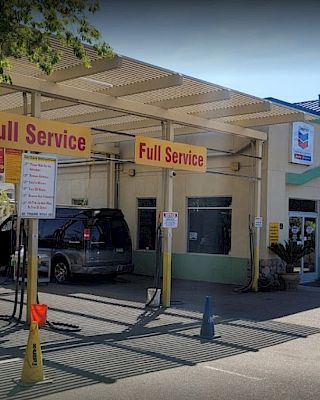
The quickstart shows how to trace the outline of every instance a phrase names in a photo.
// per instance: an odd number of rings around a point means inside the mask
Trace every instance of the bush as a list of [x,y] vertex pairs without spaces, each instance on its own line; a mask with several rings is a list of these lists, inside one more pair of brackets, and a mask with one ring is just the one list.
[[286,272],[293,272],[295,265],[306,255],[310,254],[314,250],[310,244],[303,245],[291,240],[289,241],[285,241],[284,244],[280,243],[275,243],[268,247],[274,253],[282,260],[286,263]]

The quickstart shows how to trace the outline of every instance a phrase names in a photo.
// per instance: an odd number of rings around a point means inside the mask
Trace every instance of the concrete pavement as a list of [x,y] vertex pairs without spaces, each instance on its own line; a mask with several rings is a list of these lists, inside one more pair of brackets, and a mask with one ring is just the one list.
[[[145,309],[146,289],[152,286],[151,278],[135,276],[126,276],[115,281],[83,281],[61,286],[54,285],[40,286],[40,301],[49,305],[48,319],[58,321],[80,324],[81,332],[58,332],[47,329],[40,330],[45,373],[54,382],[25,389],[17,385],[14,379],[20,377],[28,331],[21,326],[12,326],[0,321],[0,399],[134,399],[236,399],[282,399],[299,400],[319,398],[320,388],[320,288],[301,287],[295,292],[238,293],[231,286],[174,280],[172,290],[172,307],[168,309]],[[217,332],[222,337],[212,342],[202,341],[199,337],[205,295],[212,295]],[[10,287],[3,285],[0,289],[0,315],[12,309],[13,294]]]

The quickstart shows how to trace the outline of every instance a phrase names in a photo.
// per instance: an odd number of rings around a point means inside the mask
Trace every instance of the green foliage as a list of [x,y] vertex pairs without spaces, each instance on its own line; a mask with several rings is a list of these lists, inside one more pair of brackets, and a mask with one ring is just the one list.
[[[90,44],[97,52],[98,56],[113,56],[113,52],[109,45],[100,41],[101,34],[94,26],[89,23],[87,17],[88,13],[95,13],[99,8],[98,1],[78,0],[0,0],[0,83],[11,83],[10,70],[12,66],[9,58],[19,58],[24,57],[48,75],[52,73],[54,67],[61,59],[64,47],[71,47],[76,57],[82,61],[87,68],[91,66],[90,58],[83,44]],[[53,35],[60,44],[60,49],[53,47],[52,42]]]
[[298,263],[304,256],[310,254],[314,249],[309,245],[303,245],[293,241],[285,241],[284,244],[280,243],[275,243],[268,247],[274,253],[282,260],[286,263],[286,272],[293,272],[294,265]]
[[3,206],[8,206],[9,204],[9,198],[7,194],[4,190],[0,189],[0,207]]

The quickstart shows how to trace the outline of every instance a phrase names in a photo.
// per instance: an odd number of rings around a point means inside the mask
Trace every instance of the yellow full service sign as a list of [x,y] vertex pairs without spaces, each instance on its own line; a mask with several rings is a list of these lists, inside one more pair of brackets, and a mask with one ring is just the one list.
[[206,172],[207,164],[207,149],[203,147],[157,139],[141,136],[136,136],[135,141],[135,163],[145,165],[149,165],[157,167],[170,168],[175,169],[202,172]]
[[32,117],[28,117],[4,112],[0,112],[0,147],[22,150],[57,154],[61,155],[81,157],[89,157],[91,149],[91,135],[90,128],[82,126],[63,123],[49,120],[45,120]]

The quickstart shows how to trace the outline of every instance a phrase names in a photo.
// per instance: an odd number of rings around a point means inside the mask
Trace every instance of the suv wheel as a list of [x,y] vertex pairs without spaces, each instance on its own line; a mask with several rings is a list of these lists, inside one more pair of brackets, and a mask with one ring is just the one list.
[[69,269],[68,265],[66,261],[62,259],[55,261],[53,264],[52,276],[55,282],[61,284],[66,282],[69,276]]

